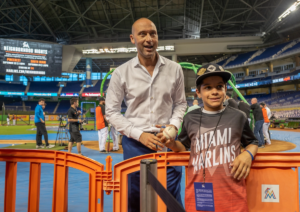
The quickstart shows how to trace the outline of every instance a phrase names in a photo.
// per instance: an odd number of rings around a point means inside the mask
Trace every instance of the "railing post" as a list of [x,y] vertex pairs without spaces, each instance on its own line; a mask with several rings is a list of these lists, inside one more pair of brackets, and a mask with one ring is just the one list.
[[54,176],[53,191],[52,208],[52,212],[67,212],[68,208],[68,166],[56,164],[54,166]]
[[153,188],[148,182],[147,176],[147,172],[150,171],[156,178],[157,176],[157,160],[155,159],[144,159],[140,161],[140,212],[156,212],[157,210],[157,197],[156,193]]
[[17,162],[6,162],[5,184],[4,209],[5,212],[13,212],[15,211],[16,193],[16,188],[17,170]]
[[40,187],[41,169],[41,163],[37,163],[31,162],[30,165],[29,187],[28,198],[28,211],[31,212],[39,212],[39,208],[40,192]]

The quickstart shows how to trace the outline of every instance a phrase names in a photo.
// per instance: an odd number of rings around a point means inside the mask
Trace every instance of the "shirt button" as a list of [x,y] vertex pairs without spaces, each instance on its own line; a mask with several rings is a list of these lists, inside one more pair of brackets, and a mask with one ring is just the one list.
[[153,111],[150,112],[153,113]]
[[150,98],[153,99],[153,97]]

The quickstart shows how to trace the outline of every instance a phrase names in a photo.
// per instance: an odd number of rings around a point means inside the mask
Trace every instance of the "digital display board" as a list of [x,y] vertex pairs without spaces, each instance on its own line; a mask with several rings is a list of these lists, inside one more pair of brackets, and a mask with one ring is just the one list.
[[79,97],[79,93],[61,93],[60,96],[63,97]]
[[[82,97],[99,97],[100,96],[100,92],[98,93],[82,93]],[[103,95],[101,96],[104,96],[104,92]]]
[[23,96],[24,94],[24,92],[16,92],[10,91],[12,92],[8,91],[10,92],[4,91],[0,91],[0,95],[14,95]]
[[38,96],[49,97],[53,96],[56,97],[57,95],[57,93],[45,93],[33,92],[29,92],[28,91],[27,96]]
[[25,41],[5,39],[0,39],[0,73],[9,74],[35,75],[44,76],[61,76],[62,68],[62,45]]

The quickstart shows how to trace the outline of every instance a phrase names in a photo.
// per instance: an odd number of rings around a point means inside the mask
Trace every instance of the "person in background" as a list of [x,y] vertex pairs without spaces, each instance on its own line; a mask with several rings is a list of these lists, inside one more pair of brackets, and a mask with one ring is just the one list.
[[[263,104],[265,104],[264,108],[265,108],[267,112],[268,118],[270,121],[271,122],[272,113],[270,109],[269,109],[265,103]],[[268,132],[270,140],[271,140],[271,137],[269,128],[268,127]]]
[[258,140],[259,142],[258,148],[264,148],[264,137],[263,130],[264,118],[262,112],[262,108],[258,105],[256,97],[251,99],[251,104],[252,104],[249,108],[253,110],[253,114],[255,121],[254,134]]
[[100,153],[104,153],[106,152],[105,148],[108,132],[108,122],[106,118],[105,111],[105,98],[100,96],[98,108],[97,106],[96,111],[96,125],[98,132],[99,149]]
[[42,136],[44,135],[45,142],[46,148],[52,148],[55,146],[48,143],[48,135],[45,124],[45,117],[43,113],[43,109],[42,108],[45,103],[45,100],[42,98],[38,100],[38,103],[35,109],[35,124],[37,129],[36,140],[36,149],[43,148],[45,147],[42,144]]
[[189,107],[187,113],[193,110],[198,109],[200,108],[198,104],[199,104],[198,101],[199,100],[194,100],[193,102],[193,106]]
[[77,110],[79,103],[79,99],[75,97],[73,97],[70,101],[71,106],[69,110],[68,111],[68,119],[70,136],[70,140],[68,146],[68,152],[71,153],[73,145],[73,142],[76,142],[77,146],[77,150],[79,155],[82,155],[81,150],[82,134],[81,136],[80,129],[80,123],[82,123],[82,121],[79,117],[80,113],[81,115],[81,110]]
[[271,145],[271,141],[270,140],[268,131],[270,124],[270,122],[268,118],[267,111],[264,107],[265,107],[265,103],[260,103],[260,106],[262,109],[263,116],[264,120],[263,129],[263,133],[266,138],[266,145]]
[[45,115],[45,114],[44,110],[46,106],[46,103],[44,103],[43,107],[42,105],[43,113],[44,117]]
[[224,106],[229,106],[233,108],[238,109],[238,103],[232,98],[231,97],[232,94],[230,92],[226,92],[225,100],[224,102]]
[[238,109],[244,112],[246,115],[249,122],[249,126],[251,122],[250,113],[250,109],[251,111],[250,106],[249,104],[244,102],[245,101],[240,101],[238,104]]
[[11,125],[10,124],[10,114],[8,114],[7,117],[7,126]]
[[12,116],[13,122],[13,126],[17,125],[16,124],[16,115],[13,114],[13,118]]
[[[124,160],[134,157],[159,151],[168,151],[161,143],[155,134],[163,130],[161,125],[174,127],[175,130],[179,130],[187,105],[185,93],[183,72],[181,66],[176,62],[168,59],[162,56],[157,52],[158,42],[158,35],[156,26],[152,21],[146,18],[141,18],[134,23],[132,27],[131,42],[137,47],[137,56],[115,69],[113,74],[107,91],[106,114],[108,120],[116,130],[124,135],[122,141],[123,152]],[[136,212],[140,211],[140,173],[136,172],[128,175],[128,212]],[[167,189],[181,204],[180,185],[182,173],[182,167],[167,167]],[[127,110],[124,117],[120,112],[123,99],[127,106]]]
[[112,137],[113,143],[113,147],[112,151],[118,151],[119,149],[118,137],[118,133],[114,127],[112,126],[110,126],[110,129]]

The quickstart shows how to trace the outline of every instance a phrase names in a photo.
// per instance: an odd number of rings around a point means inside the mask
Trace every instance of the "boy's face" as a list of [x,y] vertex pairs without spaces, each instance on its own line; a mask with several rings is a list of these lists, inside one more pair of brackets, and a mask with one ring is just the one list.
[[204,79],[201,85],[200,90],[196,89],[196,92],[199,98],[202,98],[204,105],[205,110],[210,110],[214,111],[219,110],[223,108],[223,104],[227,90],[226,85],[223,80],[222,77],[218,76],[212,76]]

